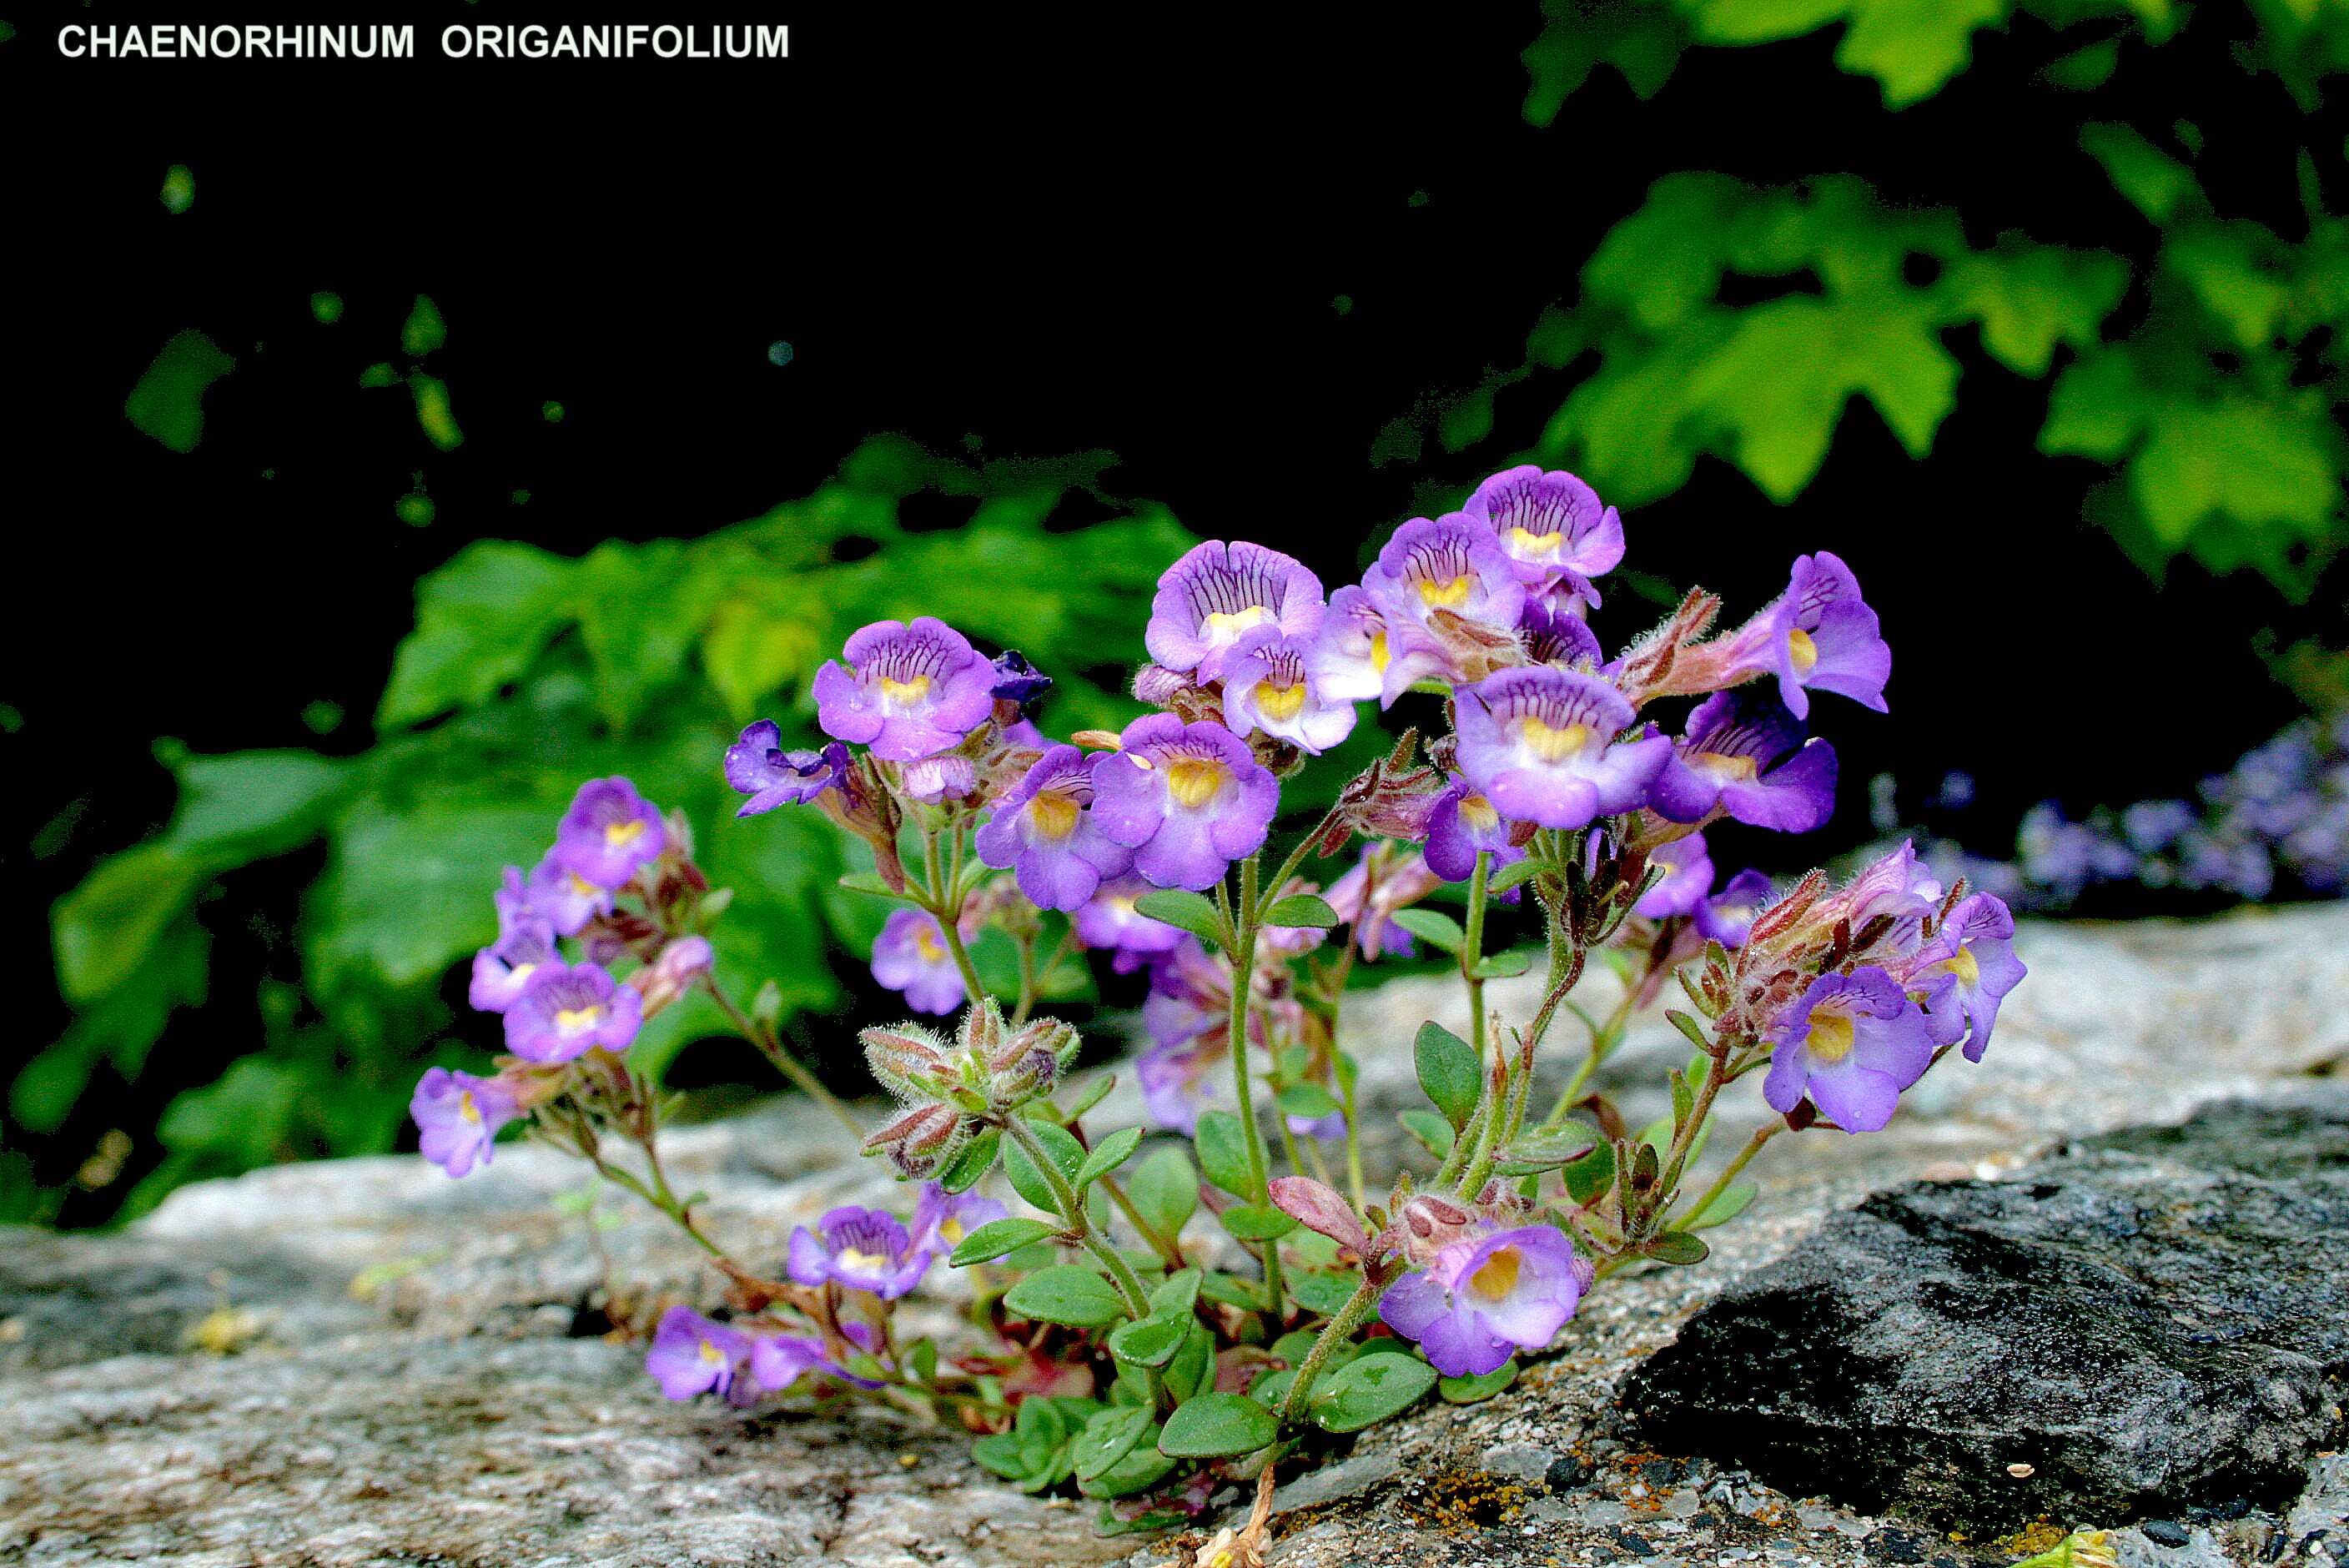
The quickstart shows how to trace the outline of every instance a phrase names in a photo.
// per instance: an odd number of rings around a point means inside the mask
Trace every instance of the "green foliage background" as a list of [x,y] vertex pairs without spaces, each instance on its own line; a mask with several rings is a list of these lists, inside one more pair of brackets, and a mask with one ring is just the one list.
[[[1061,678],[1043,714],[1055,731],[1123,725],[1123,658],[1163,564],[1195,542],[1163,508],[1144,504],[1081,528],[1054,528],[1054,512],[1080,491],[1102,512],[1104,452],[1055,460],[961,464],[886,438],[866,443],[813,494],[691,542],[608,542],[574,560],[500,540],[475,542],[418,584],[416,627],[400,645],[367,752],[345,758],[294,749],[166,757],[181,791],[176,814],[158,838],[105,861],[53,911],[57,979],[76,1022],[16,1076],[8,1095],[12,1119],[35,1133],[59,1125],[102,1061],[137,1078],[175,1013],[205,1004],[209,950],[238,872],[262,859],[324,849],[292,934],[300,980],[264,983],[261,1037],[215,1080],[173,1099],[158,1130],[167,1155],[126,1204],[136,1214],[181,1181],[293,1157],[388,1150],[398,1133],[414,1078],[426,1061],[474,1062],[485,1053],[451,1038],[449,971],[495,934],[490,896],[500,866],[534,861],[578,780],[618,773],[693,820],[704,868],[745,896],[716,934],[720,975],[744,996],[772,980],[788,1016],[828,1009],[841,998],[832,954],[868,945],[883,910],[839,888],[844,838],[817,813],[780,812],[737,831],[719,755],[742,723],[766,715],[812,736],[807,681],[854,627],[874,619],[936,614],[987,645],[1019,646]],[[636,1049],[657,1070],[683,1043],[720,1027],[709,1003],[698,996],[657,1017]],[[899,522],[900,503],[924,492],[957,502],[957,527],[915,532]],[[42,1202],[18,1169],[0,1198],[23,1216]]]

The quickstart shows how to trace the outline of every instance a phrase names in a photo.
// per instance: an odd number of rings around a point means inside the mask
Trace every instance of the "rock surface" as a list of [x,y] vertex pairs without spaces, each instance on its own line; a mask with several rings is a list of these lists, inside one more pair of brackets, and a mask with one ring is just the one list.
[[1822,1493],[1863,1511],[1892,1506],[1974,1534],[2005,1533],[2042,1515],[2120,1522],[2241,1498],[2273,1506],[2297,1494],[2315,1454],[2342,1437],[2341,1381],[2349,1361],[2349,1095],[2330,1110],[2225,1103],[2180,1128],[2119,1132],[2075,1146],[2000,1181],[1910,1182],[1831,1216],[1804,1246],[1710,1303],[1627,1382],[1623,1401],[1636,1434],[1665,1450],[1698,1449],[1744,1464],[1785,1491]]
[[[1168,1563],[1185,1540],[1096,1541],[1089,1504],[1026,1497],[977,1470],[959,1438],[905,1425],[665,1404],[640,1374],[641,1348],[605,1336],[610,1298],[716,1300],[715,1284],[688,1244],[608,1195],[606,1226],[557,1206],[581,1172],[547,1150],[509,1147],[488,1171],[457,1183],[411,1159],[287,1167],[183,1190],[138,1226],[116,1236],[0,1236],[0,1563],[347,1568],[381,1564],[865,1565]],[[1643,1567],[1917,1563],[1959,1568],[2012,1547],[1786,1493],[1724,1460],[1659,1453],[1626,1435],[1620,1387],[1689,1315],[1868,1191],[1907,1180],[2003,1176],[2050,1144],[2242,1097],[2340,1112],[2336,1092],[2308,1080],[2349,1060],[2349,906],[2176,925],[2027,927],[2020,941],[2034,975],[2009,1004],[1988,1061],[1948,1064],[1884,1135],[1783,1138],[1766,1155],[1764,1202],[1721,1231],[1707,1264],[1610,1279],[1547,1357],[1485,1405],[1423,1407],[1285,1487],[1275,1563],[1288,1568],[1392,1564],[1643,1563]],[[795,1104],[678,1134],[665,1148],[679,1190],[708,1190],[707,1222],[746,1258],[777,1258],[791,1228],[842,1201],[888,1201],[873,1163],[841,1160],[839,1131]],[[2189,1507],[2118,1534],[2126,1568],[2215,1568],[2215,1561],[2349,1568],[2342,1460],[2318,1458],[2298,1498]],[[1351,1001],[1347,1028],[1373,1107],[1404,1103],[1411,1034],[1425,1016],[1465,1025],[1456,986],[1412,979]],[[1654,1114],[1662,1067],[1686,1052],[1667,1026],[1642,1026],[1600,1076],[1633,1116]],[[1745,1102],[1729,1109],[1714,1148],[1731,1149],[1760,1113]],[[1134,1115],[1124,1086],[1091,1122],[1107,1128]],[[1504,1011],[1524,1012],[1528,984],[1494,987]],[[1572,1040],[1557,1047],[1554,1083],[1570,1068]],[[1613,1001],[1600,975],[1588,1006]]]

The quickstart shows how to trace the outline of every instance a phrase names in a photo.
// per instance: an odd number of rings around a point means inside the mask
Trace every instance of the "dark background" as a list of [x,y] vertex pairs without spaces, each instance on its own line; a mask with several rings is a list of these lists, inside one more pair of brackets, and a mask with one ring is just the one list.
[[[1603,69],[1546,130],[1520,118],[1534,5],[1446,7],[1398,22],[1357,6],[1157,10],[762,6],[792,31],[784,62],[444,62],[434,37],[447,21],[750,20],[743,6],[540,10],[454,5],[282,12],[287,21],[415,20],[420,57],[401,63],[61,61],[57,22],[183,18],[114,5],[24,15],[0,56],[11,217],[10,612],[0,623],[10,816],[6,939],[29,973],[28,1041],[48,1039],[65,1017],[43,975],[49,903],[170,813],[159,736],[210,751],[279,744],[358,750],[420,573],[483,535],[576,551],[605,538],[695,534],[811,490],[870,431],[991,456],[1113,449],[1121,493],[1164,500],[1195,531],[1281,544],[1338,583],[1427,479],[1473,485],[1481,458],[1374,467],[1371,438],[1424,395],[1513,361],[1534,318],[1661,173],[1713,167],[1761,182],[1851,170],[1897,201],[1957,205],[1976,244],[2004,230],[2146,257],[2157,239],[2087,161],[2019,165],[2012,148],[2071,146],[2083,102],[2031,77],[2061,46],[2028,17],[1976,38],[1976,63],[1930,102],[1888,116],[1872,81],[1835,69],[1833,32],[1757,50],[1694,50],[1651,103]],[[1799,550],[1830,547],[1854,562],[1897,650],[1889,719],[1838,707],[1846,845],[1866,833],[1865,779],[1888,769],[1923,792],[1952,768],[1977,777],[1976,849],[2002,851],[2023,808],[2052,794],[2079,806],[2184,791],[2300,711],[2256,649],[2328,624],[2247,573],[2217,580],[2182,560],[2159,589],[2079,513],[2098,466],[2034,455],[2046,387],[2002,372],[1959,334],[1965,379],[1930,461],[1912,463],[1863,403],[1851,406],[1820,479],[1785,510],[1709,459],[1678,495],[1627,517],[1628,565],[1759,603]],[[2270,78],[2183,73],[2228,46],[2229,15],[2210,5],[2184,46],[2133,52],[2094,106],[2102,119],[2193,113],[2242,212],[2292,229],[2290,151],[2307,131]],[[236,356],[192,454],[166,450],[122,417],[122,397],[165,338],[193,326]],[[447,455],[423,443],[405,393],[357,389],[421,292],[437,301],[450,336],[434,358],[467,439]],[[1497,451],[1532,441],[1551,402],[1503,396]],[[1610,645],[1654,614],[1619,588],[1598,621]],[[392,507],[426,469],[438,521],[410,528]],[[192,171],[194,204],[173,216],[155,198],[168,165]],[[322,698],[349,716],[322,738],[301,717]],[[311,319],[314,290],[346,301],[333,326]],[[316,860],[278,862],[296,885]]]

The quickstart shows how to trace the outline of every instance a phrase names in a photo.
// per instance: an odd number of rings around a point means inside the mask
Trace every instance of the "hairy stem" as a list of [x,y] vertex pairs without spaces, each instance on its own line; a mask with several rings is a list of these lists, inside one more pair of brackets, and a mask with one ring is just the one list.
[[1747,1164],[1774,1136],[1786,1130],[1785,1120],[1775,1118],[1758,1129],[1719,1176],[1694,1202],[1682,1216],[1667,1228],[1685,1231],[1708,1210]]
[[[1260,919],[1257,860],[1253,855],[1241,863],[1241,881],[1233,920],[1232,973],[1228,1035],[1238,1119],[1242,1130],[1249,1175],[1251,1203],[1268,1205],[1268,1158],[1253,1096],[1254,1081],[1247,1057],[1249,1046],[1248,1026],[1255,951]],[[1282,1292],[1278,1241],[1265,1243],[1263,1254],[1267,1310],[1276,1320],[1281,1316]]]
[[1024,1117],[1015,1112],[1002,1119],[1005,1134],[1022,1150],[1042,1176],[1069,1230],[1104,1267],[1136,1322],[1150,1314],[1148,1295],[1135,1273],[1118,1250],[1092,1227],[1081,1199]]
[[703,975],[703,985],[736,1031],[758,1048],[794,1086],[826,1110],[860,1143],[866,1130],[847,1107],[791,1055],[770,1026],[750,1017],[727,993],[711,972]]

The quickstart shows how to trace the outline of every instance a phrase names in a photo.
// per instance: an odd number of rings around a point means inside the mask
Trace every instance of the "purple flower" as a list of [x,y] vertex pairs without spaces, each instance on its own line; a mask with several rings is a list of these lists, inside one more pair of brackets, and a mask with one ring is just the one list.
[[1580,829],[1602,815],[1626,811],[1637,806],[1671,751],[1670,740],[1655,734],[1623,743],[1614,738],[1632,723],[1631,705],[1609,683],[1596,676],[1541,665],[1498,672],[1464,693],[1457,706],[1459,770],[1506,816],[1555,829]]
[[785,1391],[802,1376],[811,1371],[837,1372],[819,1343],[806,1338],[779,1335],[759,1336],[750,1341],[749,1366],[750,1379],[760,1392],[773,1393]]
[[997,700],[1024,706],[1040,699],[1055,684],[1052,678],[1040,673],[1018,649],[1008,649],[992,661],[990,696]]
[[707,937],[690,934],[668,942],[651,962],[631,975],[629,985],[641,996],[644,1016],[648,1017],[680,998],[695,980],[710,972],[714,965],[714,951]]
[[1595,606],[1601,600],[1588,579],[1605,573],[1619,562],[1625,546],[1618,511],[1603,506],[1593,489],[1571,473],[1526,465],[1498,472],[1480,484],[1463,508],[1464,512],[1489,524],[1522,581],[1541,587],[1560,584]]
[[750,798],[737,810],[740,817],[763,813],[784,804],[806,803],[843,782],[851,762],[845,747],[835,741],[818,750],[783,750],[780,746],[780,728],[773,721],[761,719],[745,727],[724,757],[724,773],[730,786]]
[[813,1286],[832,1281],[848,1288],[870,1292],[885,1300],[902,1296],[917,1284],[932,1261],[928,1253],[914,1248],[904,1224],[885,1212],[849,1205],[832,1209],[820,1219],[815,1233],[803,1226],[795,1228],[790,1239],[788,1266],[791,1277],[800,1284]]
[[1147,1113],[1157,1125],[1187,1137],[1195,1135],[1198,1116],[1203,1110],[1220,1108],[1229,1103],[1229,1072],[1224,1065],[1228,1049],[1226,1034],[1197,1037],[1188,1040],[1162,1042],[1146,1048],[1134,1061],[1135,1078]]
[[840,740],[868,745],[876,757],[905,762],[953,748],[993,714],[994,667],[962,634],[935,618],[924,616],[906,624],[892,620],[867,624],[848,638],[842,661],[827,661],[812,683],[823,730]]
[[657,858],[665,845],[666,830],[659,809],[643,799],[626,778],[594,779],[581,786],[559,824],[554,855],[583,881],[601,888],[616,889],[626,885],[639,868]]
[[2001,1002],[2028,973],[2013,950],[2013,918],[2005,903],[1991,893],[1972,893],[1958,903],[1924,954],[1933,964],[1920,972],[1920,980],[1946,973],[1956,980],[1946,996],[1936,997],[1931,1015],[1938,1044],[1948,1045],[1966,1035],[1963,1055],[1971,1061],[1980,1061],[1990,1040]]
[[1721,890],[1698,905],[1695,911],[1695,933],[1702,939],[1720,942],[1724,948],[1733,950],[1743,946],[1758,913],[1771,900],[1774,892],[1768,877],[1751,868],[1738,872]]
[[1693,915],[1710,895],[1715,871],[1702,835],[1697,832],[1664,844],[1649,852],[1650,865],[1665,869],[1667,874],[1640,898],[1634,907],[1634,913],[1651,920]]
[[1092,898],[1104,881],[1122,876],[1133,864],[1133,851],[1104,837],[1090,809],[1094,799],[1094,773],[1104,754],[1086,754],[1071,745],[1056,745],[1048,749],[1010,791],[993,802],[989,820],[977,830],[975,842],[980,860],[991,867],[1014,869],[1019,889],[1039,907],[1067,912],[1078,910]]
[[478,1011],[502,1013],[520,995],[535,967],[555,955],[554,924],[532,903],[518,867],[505,867],[503,884],[494,896],[501,931],[495,943],[476,952],[469,990],[469,1004]]
[[666,1398],[683,1401],[708,1392],[729,1398],[752,1354],[752,1340],[740,1331],[715,1322],[684,1305],[672,1306],[663,1315],[646,1358],[646,1371],[657,1381]]
[[1385,620],[1391,662],[1384,682],[1389,693],[1413,679],[1458,676],[1461,646],[1512,643],[1526,595],[1525,587],[1488,525],[1460,512],[1435,519],[1413,519],[1396,531],[1364,578],[1363,590]]
[[1345,1134],[1344,1112],[1340,1108],[1319,1117],[1290,1113],[1285,1117],[1286,1125],[1291,1133],[1300,1136],[1309,1136],[1324,1142],[1342,1140]]
[[1262,846],[1278,803],[1278,784],[1241,739],[1222,726],[1162,714],[1137,718],[1123,734],[1120,752],[1103,758],[1095,770],[1092,815],[1105,838],[1135,850],[1134,867],[1156,886],[1204,891],[1220,881],[1230,862],[1254,853]]
[[1005,1204],[973,1192],[951,1193],[934,1181],[925,1184],[916,1205],[910,1230],[910,1247],[934,1259],[946,1258],[968,1233],[985,1224],[1008,1216]]
[[1899,1093],[1916,1082],[1931,1063],[1934,1042],[1923,1011],[1883,968],[1869,965],[1846,974],[1822,974],[1788,1006],[1769,1032],[1775,1047],[1764,1088],[1764,1101],[1780,1113],[1792,1112],[1807,1095],[1825,1115],[1847,1132],[1878,1130],[1890,1120]]
[[1526,858],[1526,849],[1510,844],[1514,824],[1505,818],[1485,794],[1457,775],[1452,775],[1449,787],[1435,801],[1429,815],[1424,856],[1426,868],[1447,882],[1465,882],[1472,877],[1478,851],[1490,852],[1494,869]]
[[1153,956],[1173,951],[1185,940],[1185,934],[1178,927],[1139,913],[1135,901],[1154,889],[1140,876],[1130,873],[1102,883],[1092,898],[1073,913],[1073,923],[1078,938],[1087,949],[1113,951],[1112,969],[1118,974],[1129,973]]
[[491,1163],[496,1131],[520,1113],[514,1090],[502,1081],[436,1067],[427,1069],[413,1093],[409,1110],[420,1131],[420,1150],[427,1160],[442,1167],[451,1177],[464,1177],[476,1166]]
[[1285,634],[1266,625],[1243,634],[1226,652],[1222,707],[1226,725],[1242,738],[1259,730],[1317,756],[1343,740],[1354,727],[1357,717],[1352,700],[1332,696],[1316,686],[1310,668],[1318,644],[1313,637]]
[[[1410,675],[1391,683],[1392,650],[1384,615],[1361,587],[1349,584],[1333,593],[1313,645],[1308,672],[1316,692],[1328,700],[1357,701],[1376,697],[1387,706],[1417,677]],[[1432,674],[1441,661],[1432,657],[1425,662]]]
[[937,919],[925,911],[903,906],[890,913],[874,944],[871,969],[877,984],[904,995],[908,1005],[917,1011],[936,1016],[950,1015],[964,1003],[968,992]]
[[1837,692],[1879,712],[1888,710],[1882,690],[1890,670],[1890,653],[1880,634],[1878,614],[1863,602],[1856,577],[1837,556],[1823,552],[1796,559],[1787,592],[1738,633],[1734,668],[1746,673],[1766,672],[1775,675],[1781,699],[1797,717],[1807,717],[1809,688]]
[[1241,634],[1257,626],[1272,625],[1284,634],[1307,639],[1317,630],[1323,614],[1323,590],[1318,577],[1291,557],[1247,542],[1206,541],[1185,553],[1161,576],[1143,638],[1153,661],[1168,671],[1192,673],[1200,683],[1221,679],[1232,647]]
[[1519,640],[1528,662],[1569,668],[1595,666],[1603,662],[1603,652],[1597,637],[1585,621],[1569,608],[1555,606],[1529,598],[1520,614],[1518,628]]
[[575,936],[591,920],[612,912],[615,903],[612,889],[590,882],[563,861],[559,848],[551,850],[533,870],[528,880],[525,895],[531,907],[545,918],[557,936]]
[[616,984],[604,967],[589,962],[567,965],[557,956],[539,965],[504,1017],[506,1046],[515,1055],[534,1063],[566,1063],[596,1047],[617,1053],[626,1050],[641,1026],[642,998],[633,988]]
[[972,758],[956,753],[947,753],[905,761],[900,769],[900,781],[906,796],[934,805],[968,796],[977,786],[977,767]]
[[1533,1225],[1451,1243],[1438,1251],[1426,1268],[1405,1274],[1388,1288],[1380,1305],[1380,1315],[1400,1336],[1417,1341],[1429,1362],[1446,1377],[1481,1376],[1497,1369],[1517,1348],[1542,1349],[1573,1315],[1592,1273],[1562,1233],[1548,1225]]
[[1683,735],[1654,782],[1649,802],[1662,817],[1682,823],[1704,820],[1717,808],[1741,822],[1787,832],[1810,832],[1832,814],[1837,771],[1837,754],[1824,738],[1805,739],[1802,722],[1770,692],[1747,688],[1713,694],[1691,714]]

